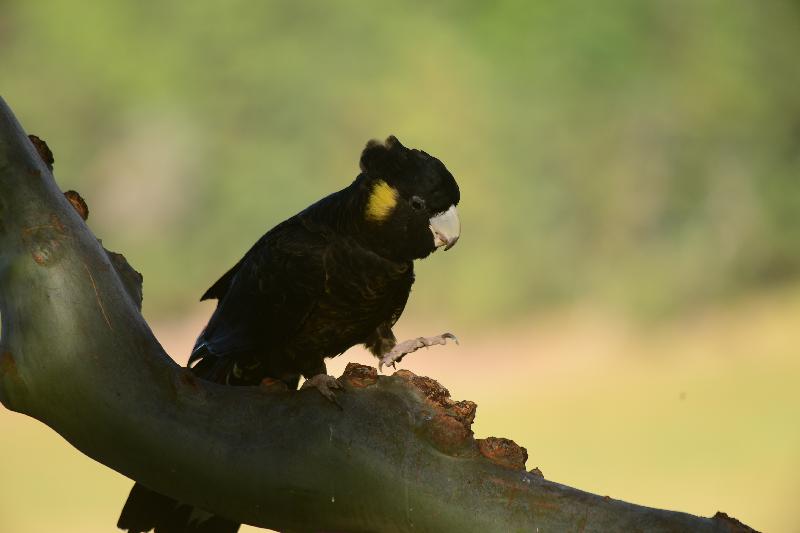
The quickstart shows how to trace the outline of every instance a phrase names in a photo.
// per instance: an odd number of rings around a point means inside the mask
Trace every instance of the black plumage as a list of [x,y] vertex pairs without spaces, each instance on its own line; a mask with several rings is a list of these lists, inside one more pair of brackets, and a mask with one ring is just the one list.
[[[199,377],[232,385],[255,385],[265,378],[280,379],[295,389],[301,376],[308,378],[326,373],[324,358],[336,356],[354,345],[363,344],[379,358],[394,348],[396,341],[391,329],[404,310],[414,280],[413,261],[429,256],[438,246],[452,246],[459,235],[437,230],[436,222],[442,213],[454,213],[461,194],[454,178],[439,160],[422,151],[405,148],[394,136],[384,142],[369,141],[360,158],[361,172],[349,186],[326,197],[271,229],[254,244],[244,257],[207,290],[201,299],[217,298],[219,304],[197,341],[188,363]],[[117,525],[134,533],[155,527],[157,533],[197,532],[228,533],[232,523],[215,517],[219,524],[215,529],[197,529],[210,526],[210,520],[188,523],[187,507],[136,485]]]

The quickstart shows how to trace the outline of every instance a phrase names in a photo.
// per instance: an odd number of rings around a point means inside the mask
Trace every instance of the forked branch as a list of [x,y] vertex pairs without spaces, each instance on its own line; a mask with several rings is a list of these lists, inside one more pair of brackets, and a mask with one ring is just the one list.
[[107,254],[55,182],[46,165],[4,102],[0,99],[0,311],[3,315],[0,354],[0,399],[5,406],[43,421],[88,456],[162,493],[238,521],[285,531],[457,531],[461,532],[558,531],[753,531],[721,513],[711,519],[639,506],[573,489],[544,479],[537,471],[525,472],[525,450],[504,439],[474,440],[470,426],[476,412],[473,402],[452,402],[446,390],[434,381],[402,371],[390,377],[378,376],[371,367],[351,365],[344,375],[345,392],[339,394],[342,412],[314,391],[290,392],[267,382],[260,387],[226,387],[198,380],[166,355],[139,312],[140,278],[120,256]]

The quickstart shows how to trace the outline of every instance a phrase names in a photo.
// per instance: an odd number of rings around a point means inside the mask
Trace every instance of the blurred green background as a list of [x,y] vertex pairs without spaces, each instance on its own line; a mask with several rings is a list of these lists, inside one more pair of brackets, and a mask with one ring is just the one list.
[[[0,6],[0,91],[27,130],[46,139],[56,155],[55,173],[63,189],[77,188],[90,204],[90,225],[108,248],[122,252],[145,277],[144,312],[173,356],[184,359],[210,308],[195,301],[266,229],[355,177],[359,152],[368,139],[392,134],[441,158],[461,183],[463,236],[457,248],[418,264],[418,282],[400,328],[410,336],[452,328],[465,346],[404,361],[412,370],[432,375],[481,406],[475,431],[517,438],[548,477],[619,498],[710,515],[719,508],[761,530],[800,532],[796,503],[800,497],[800,335],[796,321],[800,306],[800,1],[618,0],[607,2],[422,2],[92,1],[88,2],[3,0]],[[80,456],[41,425],[4,411],[0,416],[0,531],[110,531],[129,483]]]

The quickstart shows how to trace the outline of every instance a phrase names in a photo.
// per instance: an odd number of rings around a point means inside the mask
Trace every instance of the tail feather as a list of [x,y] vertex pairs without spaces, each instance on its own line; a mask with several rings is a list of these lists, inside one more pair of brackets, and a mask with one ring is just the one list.
[[235,533],[239,530],[240,524],[216,516],[152,491],[137,483],[132,489],[120,516],[117,527],[130,533],[143,533],[154,529],[156,533]]
[[194,374],[207,380],[219,383],[227,383],[232,369],[235,364],[234,358],[228,357],[221,357],[211,352],[205,343],[196,347],[193,351],[189,360],[189,364]]

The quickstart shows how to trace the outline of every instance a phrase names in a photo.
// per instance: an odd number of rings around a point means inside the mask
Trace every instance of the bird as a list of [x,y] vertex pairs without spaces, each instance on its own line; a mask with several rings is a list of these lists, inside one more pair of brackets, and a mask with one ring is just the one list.
[[[458,340],[450,333],[398,342],[392,330],[405,308],[415,278],[413,264],[440,249],[449,250],[459,240],[461,228],[457,209],[461,190],[452,174],[439,159],[419,149],[406,148],[393,134],[383,141],[370,140],[360,154],[358,176],[346,187],[327,196],[270,229],[244,255],[203,294],[201,300],[217,299],[217,306],[195,343],[187,365],[197,377],[232,386],[258,385],[264,380],[279,380],[294,390],[303,376],[303,388],[314,388],[337,405],[335,390],[341,388],[337,380],[327,374],[325,359],[341,354],[354,345],[364,345],[378,360],[378,367],[394,366],[406,355],[422,347]],[[154,529],[156,533],[235,533],[240,528],[238,523],[172,499],[137,483],[132,489],[119,518],[118,527],[131,533],[140,533]]]

